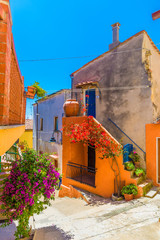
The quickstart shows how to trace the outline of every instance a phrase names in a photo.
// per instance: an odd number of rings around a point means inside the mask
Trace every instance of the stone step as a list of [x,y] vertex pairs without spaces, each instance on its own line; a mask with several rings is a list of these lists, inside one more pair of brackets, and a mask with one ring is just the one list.
[[150,190],[153,186],[153,181],[148,179],[146,180],[140,184],[139,183],[138,187],[142,188],[143,192],[143,196],[145,196]]
[[134,176],[135,177],[131,177],[136,180],[137,184],[138,185],[145,181],[146,177],[147,176],[142,176],[138,177]]

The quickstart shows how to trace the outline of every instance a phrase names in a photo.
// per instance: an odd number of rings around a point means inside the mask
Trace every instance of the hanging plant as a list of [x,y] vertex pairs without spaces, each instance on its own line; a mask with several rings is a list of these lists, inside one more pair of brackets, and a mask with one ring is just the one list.
[[39,82],[36,82],[31,86],[35,88],[36,97],[37,99],[45,97],[47,92],[42,88],[39,86]]

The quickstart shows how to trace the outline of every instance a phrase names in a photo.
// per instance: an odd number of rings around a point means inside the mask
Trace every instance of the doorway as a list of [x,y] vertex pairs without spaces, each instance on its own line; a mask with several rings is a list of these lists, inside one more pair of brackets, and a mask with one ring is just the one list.
[[93,147],[88,146],[88,171],[94,170],[95,168],[95,148]]
[[85,103],[88,104],[87,109],[87,116],[94,116],[92,117],[96,118],[96,94],[95,89],[88,89],[90,90],[86,90],[85,93]]

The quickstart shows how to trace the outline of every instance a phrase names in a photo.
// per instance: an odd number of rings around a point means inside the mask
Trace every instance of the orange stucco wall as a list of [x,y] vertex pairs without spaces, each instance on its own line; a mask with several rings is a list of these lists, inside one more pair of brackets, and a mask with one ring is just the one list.
[[147,124],[146,127],[146,162],[147,176],[148,178],[153,180],[153,184],[159,186],[160,186],[160,184],[157,184],[157,167],[158,169],[157,162],[157,156],[156,141],[159,136],[160,139],[160,124]]
[[[69,137],[65,136],[65,134],[63,134],[63,140],[62,161],[62,172],[63,174],[62,183],[67,186],[71,185],[85,190],[96,194],[105,197],[111,197],[114,192],[114,179],[115,177],[113,172],[111,169],[110,165],[111,159],[101,159],[100,160],[98,151],[96,151],[96,166],[97,170],[95,180],[95,186],[97,187],[94,187],[66,178],[67,164],[69,161],[87,166],[87,146],[83,146],[83,144],[81,143],[71,143]],[[122,156],[121,156],[117,158],[121,174],[121,180],[126,182],[124,183],[126,184],[135,183],[136,185],[136,180],[131,178],[130,176],[130,172],[125,170],[124,169],[123,160]],[[80,123],[85,120],[83,119],[86,117],[64,117],[63,120],[63,126],[67,126],[71,123]],[[114,138],[113,141],[115,141]]]

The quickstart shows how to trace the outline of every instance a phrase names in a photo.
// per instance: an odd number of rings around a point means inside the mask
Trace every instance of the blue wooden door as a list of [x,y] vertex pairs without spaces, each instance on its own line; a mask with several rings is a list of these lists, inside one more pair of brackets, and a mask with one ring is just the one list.
[[86,93],[86,104],[88,104],[87,111],[87,116],[92,116],[96,118],[96,102],[95,89],[89,89],[91,90],[87,90]]
[[123,148],[123,163],[133,160],[129,157],[129,155],[133,150],[133,145],[131,144],[126,144]]

